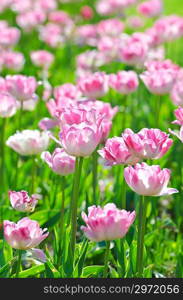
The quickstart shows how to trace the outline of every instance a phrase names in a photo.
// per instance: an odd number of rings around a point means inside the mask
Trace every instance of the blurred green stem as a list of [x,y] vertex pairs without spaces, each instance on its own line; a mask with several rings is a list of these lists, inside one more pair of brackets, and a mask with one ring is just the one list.
[[19,121],[18,129],[21,130],[22,128],[22,123],[23,109],[23,101],[20,101],[20,107],[19,116],[18,123]]
[[160,117],[161,105],[161,95],[156,95],[155,104],[155,124],[154,128],[159,128]]
[[92,163],[93,173],[93,179],[92,183],[93,187],[93,202],[96,206],[98,204],[97,195],[97,183],[98,179],[97,181],[98,177],[98,159],[97,148],[93,153],[92,157],[93,161]]
[[137,249],[137,256],[136,267],[137,277],[141,278],[143,275],[143,263],[144,245],[144,241],[145,229],[146,221],[147,207],[148,201],[146,197],[146,200],[144,196],[143,195],[140,199],[139,207],[138,222],[138,230]]
[[22,250],[17,250],[18,254],[17,266],[16,271],[16,278],[19,278],[19,274],[21,265],[21,262]]
[[72,194],[71,205],[71,248],[72,256],[74,257],[75,246],[76,240],[77,222],[77,212],[78,204],[79,192],[80,180],[82,168],[83,161],[83,157],[77,157],[76,159],[75,168],[75,172],[74,177]]
[[122,132],[125,130],[126,126],[126,115],[127,101],[127,95],[125,95],[123,99],[123,107],[122,116],[123,114],[122,119]]
[[106,249],[105,253],[104,266],[103,278],[107,278],[108,270],[108,264],[110,249],[110,241],[106,241]]
[[5,138],[6,122],[6,118],[4,118],[2,119],[1,136],[1,175],[0,173],[1,179],[1,184],[2,194],[4,191],[4,182],[5,166],[5,153],[4,149],[5,143]]

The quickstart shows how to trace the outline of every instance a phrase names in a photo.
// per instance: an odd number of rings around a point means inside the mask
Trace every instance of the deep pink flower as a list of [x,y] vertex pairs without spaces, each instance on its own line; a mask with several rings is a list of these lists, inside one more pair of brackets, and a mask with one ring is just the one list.
[[140,163],[142,164],[136,164],[134,167],[130,166],[125,168],[124,172],[124,176],[127,183],[131,188],[134,191],[138,194],[146,196],[160,196],[173,194],[179,192],[176,189],[167,187],[168,184],[170,179],[170,170],[168,169],[161,169],[159,165],[154,165],[150,166],[145,163]]
[[83,211],[82,217],[86,224],[86,226],[81,226],[81,230],[83,231],[87,238],[93,241],[97,242],[117,239],[122,238],[128,233],[129,227],[133,224],[135,217],[135,211],[130,212],[116,208],[115,204],[110,203],[101,208],[100,206],[96,207],[97,206],[92,206],[88,208],[88,217]]
[[122,135],[123,138],[126,145],[131,153],[142,159],[158,159],[162,157],[168,151],[171,146],[173,142],[165,132],[163,132],[159,129],[151,129],[145,128],[136,133],[135,133],[130,129],[126,129]]
[[140,161],[140,158],[136,156],[130,152],[124,141],[122,137],[115,137],[108,139],[106,142],[105,147],[100,150],[98,150],[98,152],[105,160],[109,165],[124,164],[134,164]]
[[85,19],[88,20],[92,19],[93,15],[93,10],[90,6],[84,5],[86,6],[82,6],[80,12],[81,16]]
[[163,5],[162,0],[151,0],[143,2],[138,6],[138,11],[143,15],[147,17],[155,17],[159,16],[162,12],[163,8]]
[[176,118],[176,120],[171,123],[173,124],[181,125],[182,127],[183,124],[183,108],[181,107],[177,108],[179,109],[174,110],[174,114]]
[[18,249],[25,250],[33,248],[37,246],[47,237],[49,233],[46,233],[46,229],[42,230],[39,226],[38,222],[36,221],[31,220],[27,217],[22,219],[16,224],[7,220],[3,222],[4,228],[4,235],[5,239],[9,245],[13,248]]

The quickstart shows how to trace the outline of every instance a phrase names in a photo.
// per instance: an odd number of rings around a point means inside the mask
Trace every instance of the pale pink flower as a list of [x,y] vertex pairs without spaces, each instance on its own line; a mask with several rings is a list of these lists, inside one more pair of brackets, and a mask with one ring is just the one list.
[[10,136],[6,142],[7,147],[8,146],[21,155],[25,156],[30,155],[35,155],[40,153],[46,150],[48,146],[49,142],[49,137],[48,132],[41,132],[38,130],[23,130],[23,131],[15,133],[14,135]]
[[138,8],[139,14],[140,12],[143,16],[150,17],[155,17],[159,16],[162,12],[163,8],[163,5],[162,0],[148,0],[150,1],[146,1],[139,4]]
[[55,99],[67,98],[75,100],[80,98],[81,96],[81,92],[78,87],[73,84],[69,83],[66,83],[62,85],[55,88],[54,89],[54,95]]
[[43,152],[41,155],[41,157],[56,174],[63,176],[65,176],[74,172],[75,168],[75,157],[69,155],[63,150],[65,149],[57,148],[56,148],[52,154],[49,152]]
[[135,211],[129,212],[125,210],[121,210],[117,208],[115,204],[109,203],[102,208],[100,206],[96,207],[97,206],[92,206],[88,208],[88,216],[82,211],[82,217],[87,226],[81,226],[81,229],[89,240],[97,242],[117,239],[122,238],[126,235],[130,227],[133,223],[136,215]]
[[158,159],[165,155],[171,146],[173,142],[165,132],[163,132],[159,129],[153,129],[143,128],[143,129],[138,132],[139,133],[135,133],[130,129],[126,129],[122,135],[124,141],[130,152],[139,157],[142,159]]
[[45,50],[37,50],[39,51],[34,51],[30,54],[32,62],[37,66],[42,68],[44,69],[48,69],[53,62],[54,58],[54,55],[51,53]]
[[23,191],[9,191],[9,193],[8,193],[11,204],[14,209],[21,212],[33,212],[37,204],[39,197],[37,194],[29,196],[27,192],[22,190]]
[[30,77],[22,75],[9,75],[7,76],[6,77],[6,83],[7,91],[11,94],[19,101],[23,101],[30,100],[33,98],[35,98],[35,91],[37,87],[37,83],[35,78],[31,76]]
[[97,26],[94,24],[84,24],[86,25],[78,26],[75,34],[76,36],[76,40],[78,44],[82,45],[87,44],[92,46],[96,46],[97,44]]
[[91,99],[96,99],[101,97],[105,95],[108,91],[108,77],[105,73],[101,72],[97,72],[87,77],[79,80],[78,85],[79,88],[83,94],[85,96]]
[[149,196],[160,196],[173,194],[179,192],[176,189],[167,187],[168,184],[170,179],[170,170],[168,169],[161,169],[159,165],[154,165],[150,166],[145,163],[140,163],[142,164],[136,164],[134,167],[130,166],[125,168],[124,172],[124,176],[127,183],[133,191],[140,195]]
[[168,70],[160,69],[162,70],[150,71],[146,71],[140,75],[141,80],[142,80],[149,91],[154,94],[160,95],[167,94],[171,91],[176,79],[174,72]]
[[46,19],[46,15],[44,11],[38,10],[29,10],[31,11],[26,11],[22,13],[17,16],[16,21],[19,26],[26,31],[31,31],[31,30],[39,25],[43,24]]
[[58,10],[60,11],[54,11],[50,12],[48,18],[50,22],[53,22],[58,24],[65,25],[71,22],[71,20],[68,14],[64,11]]
[[100,21],[97,26],[97,33],[102,36],[108,36],[106,35],[113,36],[117,36],[121,34],[124,29],[124,25],[122,21],[119,19],[115,18],[113,19],[109,19]]
[[6,219],[3,223],[4,227],[4,235],[5,239],[10,246],[15,249],[25,250],[33,248],[39,245],[48,235],[47,229],[41,229],[37,221],[30,220],[28,217],[21,219],[18,223],[14,223],[7,220]]
[[144,26],[144,22],[141,17],[137,16],[130,16],[129,18],[128,16],[127,23],[128,27],[134,29],[138,29]]
[[175,124],[183,126],[183,108],[181,107],[177,108],[179,109],[174,110],[174,114],[176,118],[176,120],[171,123],[174,124]]
[[20,30],[18,28],[14,27],[7,27],[3,28],[0,28],[0,46],[3,47],[7,48],[8,47],[14,46],[19,41],[20,35]]
[[40,39],[42,40],[52,47],[57,47],[63,40],[63,35],[62,37],[63,29],[57,24],[51,23],[47,23],[47,24],[41,27],[40,30]]
[[129,150],[124,141],[122,137],[114,137],[107,140],[105,146],[100,150],[98,150],[99,155],[110,165],[123,164],[135,164],[140,161],[140,158],[131,152]]
[[25,60],[23,54],[18,52],[14,52],[9,50],[10,51],[5,51],[2,53],[3,61],[3,65],[6,69],[10,69],[15,71],[19,71],[23,68]]
[[15,114],[17,110],[17,106],[15,98],[6,92],[0,92],[0,117],[6,118],[9,117],[13,116]]
[[123,94],[128,94],[133,92],[137,90],[139,83],[137,74],[133,71],[121,71],[116,74],[110,74],[109,79],[109,85],[114,89],[120,93]]

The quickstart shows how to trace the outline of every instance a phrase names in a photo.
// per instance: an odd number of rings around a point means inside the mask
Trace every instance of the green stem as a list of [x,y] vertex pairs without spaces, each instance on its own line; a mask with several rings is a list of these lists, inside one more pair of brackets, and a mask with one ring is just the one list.
[[137,258],[136,265],[137,277],[141,278],[143,275],[143,263],[144,245],[144,240],[145,230],[146,220],[147,206],[148,202],[143,195],[140,199],[139,207],[138,224],[138,230],[137,249]]
[[31,194],[35,193],[34,192],[35,186],[36,170],[36,159],[33,155],[32,160],[32,167],[31,182]]
[[155,128],[159,128],[160,115],[161,105],[161,95],[156,95],[155,104]]
[[124,131],[126,126],[126,110],[127,106],[126,108],[127,100],[127,96],[125,96],[123,102],[123,107],[122,116],[123,114],[122,119],[122,131]]
[[96,206],[98,204],[97,195],[97,187],[98,171],[98,160],[97,149],[96,149],[93,154],[92,156],[93,160],[93,183],[92,181],[93,187],[93,201]]
[[83,159],[82,157],[78,158],[77,156],[75,166],[75,172],[74,177],[72,194],[71,207],[71,246],[72,256],[74,257],[75,246],[76,240],[77,222],[77,210],[78,206],[79,190],[80,180],[82,167]]
[[104,265],[103,278],[107,278],[108,270],[108,264],[110,249],[110,241],[106,241],[106,250],[105,254]]
[[123,172],[122,187],[121,193],[122,195],[122,200],[121,205],[122,209],[126,209],[126,182],[124,176],[124,165],[122,166],[123,170],[122,168]]
[[16,278],[20,277],[19,276],[20,269],[21,265],[21,260],[22,250],[18,250],[18,258],[17,263],[16,274]]
[[60,232],[61,240],[62,240],[64,229],[64,217],[65,201],[65,178],[63,175],[61,179],[62,196],[61,206],[60,221]]

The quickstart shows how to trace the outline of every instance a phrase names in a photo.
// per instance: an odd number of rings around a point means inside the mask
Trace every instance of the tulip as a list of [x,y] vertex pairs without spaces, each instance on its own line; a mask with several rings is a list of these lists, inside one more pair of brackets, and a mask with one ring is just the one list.
[[174,114],[176,118],[176,120],[171,123],[173,124],[181,125],[182,127],[183,124],[183,108],[181,107],[177,108],[179,109],[174,110]]
[[86,226],[81,226],[81,230],[83,231],[87,238],[91,240],[96,242],[105,241],[109,240],[109,241],[121,238],[125,236],[129,228],[134,221],[135,217],[135,212],[130,213],[125,210],[121,210],[116,208],[115,204],[110,203],[101,208],[100,206],[96,207],[97,206],[92,206],[88,208],[88,217],[83,211],[82,217],[86,224]]
[[117,208],[114,203],[110,203],[101,208],[100,206],[96,207],[95,205],[88,208],[88,217],[83,211],[82,217],[87,226],[81,226],[81,229],[89,240],[97,242],[106,241],[106,250],[104,266],[104,270],[103,277],[106,278],[107,276],[108,262],[110,247],[110,241],[117,239],[122,238],[128,233],[129,227],[133,224],[135,217],[135,211],[131,212],[127,212],[126,210],[121,210]]
[[18,223],[14,223],[7,220],[6,219],[3,223],[4,231],[4,237],[7,242],[12,248],[17,249],[19,250],[18,261],[17,266],[16,277],[18,277],[20,268],[21,258],[21,254],[22,254],[21,250],[26,250],[31,249],[39,245],[49,234],[46,229],[41,229],[37,221],[30,220],[28,217],[21,219]]
[[86,77],[79,80],[78,86],[83,95],[91,99],[96,99],[101,97],[105,95],[108,91],[108,78],[106,74],[98,72],[98,73],[91,74],[91,75]]
[[64,150],[60,148],[56,148],[52,154],[51,154],[48,152],[43,152],[41,155],[41,157],[56,174],[63,176],[65,176],[74,172],[75,166],[75,158],[67,154]]
[[176,189],[167,187],[170,177],[170,169],[165,169],[161,170],[159,166],[155,165],[149,166],[144,163],[140,164],[136,164],[134,167],[130,166],[124,169],[124,176],[127,183],[131,188],[134,191],[138,194],[143,196],[140,198],[138,221],[139,219],[138,228],[137,251],[136,269],[138,277],[141,277],[143,274],[143,264],[144,242],[145,229],[146,223],[146,219],[148,200],[144,196],[160,196],[173,194],[178,192]]
[[109,85],[114,89],[120,93],[123,94],[128,94],[134,92],[138,87],[138,79],[137,74],[133,71],[122,71],[115,74],[111,74],[109,78]]
[[141,159],[158,159],[165,155],[171,146],[173,142],[166,133],[163,132],[159,129],[149,129],[145,128],[136,133],[136,134],[130,129],[126,129],[122,135],[123,138],[126,145],[131,153],[132,153]]
[[142,164],[136,164],[134,167],[130,166],[124,169],[124,176],[127,183],[131,188],[135,192],[140,195],[149,196],[157,196],[170,195],[178,192],[176,189],[172,188],[168,188],[167,186],[170,179],[170,170],[168,169],[161,169],[158,165],[154,165],[150,166],[145,163],[140,163]]
[[69,155],[79,157],[83,157],[90,156],[96,148],[101,140],[102,132],[101,124],[95,124],[91,125],[86,122],[82,122],[82,123],[69,126],[70,125],[63,125],[62,130],[60,134],[60,138],[64,149]]
[[23,130],[23,131],[15,133],[14,135],[10,136],[6,142],[7,147],[8,146],[21,155],[25,156],[34,155],[38,154],[44,151],[48,147],[49,141],[49,137],[48,132],[41,132],[38,130]]
[[12,207],[16,210],[22,212],[30,212],[34,211],[35,208],[37,204],[39,196],[37,195],[33,195],[30,197],[26,191],[17,191],[19,192],[13,191],[9,191],[9,196]]
[[33,63],[34,64],[39,67],[43,68],[44,69],[48,69],[49,67],[53,62],[54,58],[53,54],[45,50],[37,50],[39,51],[35,51],[31,52],[30,57],[31,55],[31,59]]
[[143,2],[142,2],[138,7],[139,14],[140,12],[143,16],[148,17],[155,17],[159,16],[162,12],[163,8],[162,0],[151,0]]
[[12,96],[6,92],[0,92],[0,117],[5,118],[13,116],[16,112],[17,108],[16,99]]

